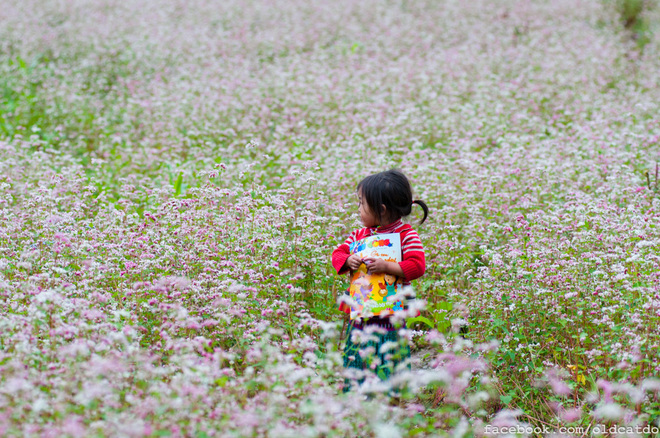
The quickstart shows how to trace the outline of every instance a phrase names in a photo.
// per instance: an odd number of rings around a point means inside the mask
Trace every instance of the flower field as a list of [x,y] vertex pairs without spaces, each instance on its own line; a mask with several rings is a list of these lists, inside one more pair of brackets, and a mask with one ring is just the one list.
[[[524,436],[551,434],[606,436],[605,428],[622,427],[629,436],[642,436],[640,427],[660,426],[660,174],[660,10],[648,1],[337,0],[333,2],[296,0],[66,0],[0,1],[0,436],[382,437],[503,435],[492,428],[514,426]],[[430,218],[420,226],[417,206],[410,218],[425,246],[428,271],[413,284],[425,310],[400,330],[412,347],[413,365],[385,384],[369,378],[363,390],[343,394],[342,335],[345,322],[335,303],[348,282],[330,266],[330,253],[359,223],[355,186],[364,176],[396,166],[411,179],[415,196],[430,205]],[[632,20],[623,4],[643,4]]]

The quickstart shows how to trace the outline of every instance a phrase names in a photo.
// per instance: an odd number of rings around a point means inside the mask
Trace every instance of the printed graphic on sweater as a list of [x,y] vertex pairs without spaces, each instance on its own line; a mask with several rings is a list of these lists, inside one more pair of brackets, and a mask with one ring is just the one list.
[[[350,318],[354,319],[359,317],[382,316],[393,314],[396,310],[403,310],[401,301],[393,301],[387,299],[401,292],[403,285],[402,279],[390,274],[367,274],[367,266],[363,263],[351,276],[349,292],[354,301],[351,307]],[[378,258],[390,262],[400,262],[402,258],[400,236],[397,232],[390,234],[378,234],[370,236],[350,244],[350,253],[359,255],[362,259],[367,258]]]

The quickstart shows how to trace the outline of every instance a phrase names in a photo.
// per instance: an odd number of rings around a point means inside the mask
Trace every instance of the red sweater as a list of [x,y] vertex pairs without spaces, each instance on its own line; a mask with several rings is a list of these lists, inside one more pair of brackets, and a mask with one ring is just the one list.
[[[405,276],[404,281],[404,285],[409,285],[411,281],[422,276],[425,271],[425,256],[422,244],[416,231],[409,225],[403,223],[400,219],[384,228],[378,227],[363,228],[353,231],[346,240],[333,251],[332,256],[332,264],[339,275],[350,271],[344,266],[347,259],[350,255],[349,247],[350,243],[357,241],[374,234],[399,233],[401,238],[402,252],[402,260],[399,264]],[[350,314],[350,307],[342,303],[339,309]]]

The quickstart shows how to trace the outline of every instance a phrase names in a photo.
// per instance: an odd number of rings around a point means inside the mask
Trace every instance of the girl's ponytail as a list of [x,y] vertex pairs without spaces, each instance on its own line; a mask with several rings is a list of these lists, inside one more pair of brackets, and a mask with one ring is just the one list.
[[421,224],[423,224],[426,219],[428,215],[429,210],[428,207],[424,201],[418,200],[414,200],[413,199],[412,204],[417,204],[421,206],[424,212],[424,215],[420,223]]

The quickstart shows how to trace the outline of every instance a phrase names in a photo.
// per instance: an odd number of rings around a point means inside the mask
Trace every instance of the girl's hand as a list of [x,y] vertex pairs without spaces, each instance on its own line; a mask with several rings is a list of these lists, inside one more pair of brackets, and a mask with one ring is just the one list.
[[361,258],[357,255],[353,253],[346,261],[346,265],[353,271],[357,270],[363,262]]
[[389,268],[389,263],[384,260],[377,258],[366,258],[363,260],[366,265],[368,274],[389,273],[390,269]]

